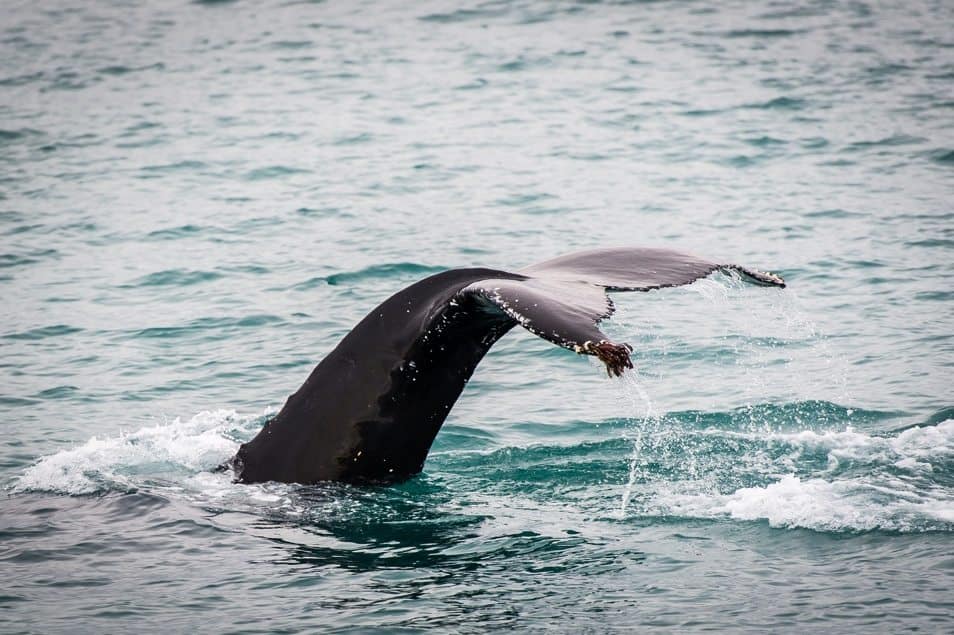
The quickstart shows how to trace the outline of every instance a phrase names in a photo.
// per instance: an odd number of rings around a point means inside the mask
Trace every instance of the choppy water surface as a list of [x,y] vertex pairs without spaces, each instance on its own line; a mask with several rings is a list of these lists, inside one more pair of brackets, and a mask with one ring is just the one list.
[[[859,2],[764,3],[380,2],[5,2],[0,23],[0,426],[0,574],[0,629],[7,632],[264,631],[406,629],[607,631],[656,626],[669,630],[948,632],[954,625],[954,442],[952,277],[954,236],[954,12],[949,3],[921,0],[896,6]],[[210,470],[250,437],[346,331],[378,301],[416,279],[452,266],[518,267],[568,251],[610,244],[665,245],[783,273],[789,290],[751,289],[725,277],[652,294],[620,295],[611,334],[636,347],[637,373],[609,382],[596,365],[521,332],[509,335],[489,354],[447,422],[420,477],[393,488],[238,486]]]

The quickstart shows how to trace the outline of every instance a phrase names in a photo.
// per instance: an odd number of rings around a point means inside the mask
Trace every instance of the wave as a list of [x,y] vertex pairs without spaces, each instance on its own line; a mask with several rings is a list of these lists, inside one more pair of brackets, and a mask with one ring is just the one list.
[[[773,527],[804,528],[822,531],[864,531],[879,530],[905,532],[954,531],[954,421],[949,419],[936,425],[916,426],[895,435],[872,435],[852,430],[818,432],[814,431],[769,434],[764,437],[765,445],[780,444],[790,450],[768,466],[770,470],[787,468],[783,472],[765,475],[770,482],[723,492],[697,484],[697,492],[684,484],[670,484],[644,505],[645,512],[671,516],[766,521]],[[746,437],[751,435],[730,432],[722,434]]]
[[20,340],[38,340],[52,337],[56,337],[78,333],[83,331],[82,328],[64,324],[60,324],[42,327],[38,327],[24,331],[14,332],[0,335],[3,339]]
[[944,165],[954,165],[954,150],[950,150],[945,148],[941,148],[930,153],[930,158],[937,163]]
[[[628,522],[656,518],[683,518],[764,522],[773,527],[842,532],[880,531],[903,532],[954,531],[954,418],[928,422],[891,432],[860,431],[845,422],[870,427],[890,414],[848,409],[826,402],[807,402],[712,413],[683,412],[637,423],[625,420],[567,423],[565,445],[533,444],[522,447],[501,447],[494,434],[470,443],[472,427],[456,423],[447,426],[454,441],[430,456],[423,476],[403,486],[431,498],[451,495],[466,507],[469,499],[539,499],[541,505],[556,496],[609,520]],[[228,410],[218,410],[108,438],[95,437],[81,445],[41,458],[14,481],[13,490],[78,495],[142,490],[231,509],[276,510],[291,516],[314,514],[315,492],[335,510],[355,497],[389,500],[388,487],[355,493],[341,486],[312,488],[275,484],[248,486],[231,484],[230,475],[211,472],[259,430],[265,416],[244,416]],[[813,426],[812,411],[826,427]],[[840,411],[841,426],[831,422]]]
[[398,278],[406,276],[416,276],[420,277],[446,271],[444,267],[431,266],[410,262],[399,262],[374,265],[356,271],[344,271],[322,276],[316,276],[291,287],[296,290],[309,290],[321,285],[340,285],[355,284],[367,280]]
[[241,417],[233,411],[219,410],[199,413],[187,421],[177,419],[170,423],[142,428],[136,431],[109,438],[93,437],[82,445],[44,457],[24,472],[14,484],[14,490],[43,491],[74,495],[100,493],[108,491],[132,491],[158,478],[172,479],[210,470],[237,450],[239,443],[236,438],[250,418]]
[[712,496],[685,496],[675,495],[660,501],[660,507],[670,515],[706,518],[729,517],[740,520],[755,521],[766,520],[771,527],[804,528],[822,531],[862,531],[881,530],[901,532],[939,531],[954,529],[954,498],[942,491],[921,492],[900,479],[863,478],[829,481],[822,478],[803,479],[793,475],[785,475],[776,482],[763,487],[742,488],[728,495]]
[[171,269],[152,273],[137,279],[127,284],[120,285],[119,288],[128,289],[145,286],[172,286],[181,287],[216,280],[222,278],[222,274],[217,272],[182,269]]

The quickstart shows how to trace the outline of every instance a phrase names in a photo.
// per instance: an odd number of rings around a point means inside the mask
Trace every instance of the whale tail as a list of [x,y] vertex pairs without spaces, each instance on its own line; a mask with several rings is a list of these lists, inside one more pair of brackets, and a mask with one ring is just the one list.
[[604,363],[609,376],[619,376],[632,365],[629,345],[614,343],[597,327],[599,323],[613,314],[615,307],[606,292],[646,291],[689,284],[716,271],[737,272],[746,281],[765,286],[785,287],[784,279],[776,275],[732,264],[719,264],[667,249],[643,248],[609,248],[574,253],[527,267],[519,272],[519,276],[480,280],[465,287],[459,293],[478,297],[485,303],[504,313],[529,331],[560,346],[582,354],[594,355]]
[[397,292],[373,309],[315,368],[309,377],[254,439],[244,444],[228,464],[241,482],[277,481],[307,483],[334,480],[356,483],[388,483],[403,480],[421,471],[433,440],[481,360],[498,339],[518,324],[544,339],[578,353],[597,356],[610,376],[619,376],[633,366],[628,344],[612,342],[597,326],[615,310],[607,291],[644,291],[687,284],[719,270],[734,271],[756,284],[785,286],[780,277],[733,265],[721,265],[667,249],[602,249],[572,254],[530,266],[518,273],[484,268],[456,269],[434,274]]

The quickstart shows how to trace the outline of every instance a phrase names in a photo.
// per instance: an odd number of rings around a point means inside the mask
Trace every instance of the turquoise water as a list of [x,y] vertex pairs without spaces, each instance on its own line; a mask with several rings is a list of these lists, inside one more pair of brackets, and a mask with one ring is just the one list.
[[[665,631],[949,632],[954,626],[954,438],[952,276],[954,272],[954,12],[949,3],[919,0],[894,7],[862,2],[759,3],[385,2],[6,2],[0,24],[0,426],[0,630],[7,632],[261,632],[402,630],[599,632],[657,627]],[[665,246],[783,273],[788,290],[750,288],[727,276],[650,294],[619,294],[609,334],[634,345],[637,372],[611,382],[597,364],[516,330],[494,347],[451,414],[420,476],[395,488],[241,486],[210,470],[251,437],[328,351],[376,302],[421,277],[456,265],[516,268],[577,249],[624,244]]]

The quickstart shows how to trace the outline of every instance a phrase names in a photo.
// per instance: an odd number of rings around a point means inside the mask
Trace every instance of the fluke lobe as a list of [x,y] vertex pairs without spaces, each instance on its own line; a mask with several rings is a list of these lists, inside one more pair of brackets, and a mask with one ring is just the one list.
[[531,266],[515,273],[485,268],[456,269],[438,273],[401,290],[370,312],[313,371],[307,380],[252,440],[244,444],[229,462],[239,482],[279,481],[309,484],[324,481],[363,483],[391,483],[405,480],[420,472],[436,434],[483,356],[501,336],[518,324],[540,337],[581,354],[594,355],[605,364],[609,376],[618,376],[632,366],[629,345],[611,342],[596,326],[615,311],[607,291],[643,291],[688,284],[719,270],[733,270],[750,282],[767,286],[785,287],[780,276],[733,265],[719,264],[663,248],[614,248],[577,252]]

